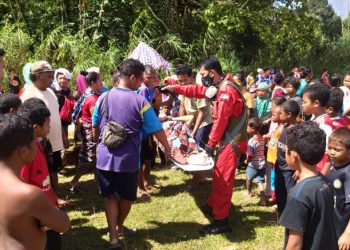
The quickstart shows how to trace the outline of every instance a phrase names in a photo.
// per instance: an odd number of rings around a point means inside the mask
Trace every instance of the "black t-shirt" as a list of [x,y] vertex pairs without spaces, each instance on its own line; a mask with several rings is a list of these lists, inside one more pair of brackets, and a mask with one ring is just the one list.
[[280,137],[278,142],[277,149],[277,160],[276,164],[281,170],[285,170],[285,171],[289,170],[290,171],[292,170],[288,165],[285,158],[286,148],[286,138],[287,128],[285,124],[282,129]]
[[349,221],[350,217],[350,162],[344,165],[335,167],[333,164],[327,176],[329,180],[333,187],[334,195],[334,205],[335,221],[337,237],[340,237],[344,231]]
[[316,176],[307,178],[299,182],[290,190],[288,194],[286,207],[278,223],[285,227],[286,227],[286,244],[288,239],[289,230],[303,232],[303,245],[302,249],[321,250],[329,250],[338,249],[337,240],[335,230],[333,211],[333,192],[330,182],[321,174]]

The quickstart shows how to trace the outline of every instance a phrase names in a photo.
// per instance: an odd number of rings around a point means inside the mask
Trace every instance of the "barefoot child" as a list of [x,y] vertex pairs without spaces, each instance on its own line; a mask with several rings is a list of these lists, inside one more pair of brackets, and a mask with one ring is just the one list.
[[347,128],[339,128],[334,130],[330,136],[328,142],[328,149],[327,153],[331,162],[331,168],[327,176],[330,182],[333,186],[335,206],[334,205],[335,223],[339,249],[350,249],[350,201],[349,197],[350,173],[350,130]]
[[332,216],[333,210],[333,196],[329,181],[323,175],[317,172],[316,165],[321,159],[325,152],[326,140],[325,133],[315,124],[310,121],[295,125],[287,130],[286,147],[286,153],[285,155],[287,163],[292,169],[300,172],[300,180],[289,192],[286,207],[278,223],[286,228],[285,249],[303,249],[332,250],[338,249],[337,241],[335,232],[334,217]]
[[1,174],[0,185],[0,249],[44,249],[46,242],[46,235],[43,229],[48,228],[58,232],[65,232],[69,229],[70,225],[69,219],[65,213],[57,209],[50,201],[41,189],[33,185],[26,184],[20,180],[20,171],[22,166],[33,161],[37,151],[36,141],[32,125],[30,124],[28,120],[14,115],[7,114],[0,117],[0,176]]
[[263,123],[257,118],[251,118],[248,123],[247,129],[247,133],[253,136],[248,140],[247,158],[245,162],[247,164],[246,175],[246,184],[248,195],[251,195],[252,182],[255,177],[256,182],[257,182],[260,194],[260,198],[259,205],[266,205],[263,182],[265,182],[265,160],[264,149],[265,145],[263,137],[259,132]]
[[[21,170],[21,177],[23,181],[29,184],[34,185],[42,189],[54,206],[63,206],[67,204],[67,201],[59,199],[56,195],[52,187],[51,182],[46,155],[41,141],[48,135],[50,128],[50,112],[43,101],[37,98],[30,98],[25,101],[19,115],[29,120],[32,124],[35,136],[39,139],[36,142],[38,149],[35,155],[34,160],[28,164],[24,165]],[[46,231],[47,241],[46,249],[61,249],[61,240],[60,233],[53,230]]]

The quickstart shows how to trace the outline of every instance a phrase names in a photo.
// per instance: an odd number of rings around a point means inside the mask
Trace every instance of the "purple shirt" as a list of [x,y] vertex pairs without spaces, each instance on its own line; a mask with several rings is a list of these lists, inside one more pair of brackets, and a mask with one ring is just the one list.
[[108,99],[110,120],[116,121],[124,127],[128,135],[128,136],[124,143],[119,147],[115,149],[108,149],[107,146],[101,143],[101,139],[104,128],[107,122],[104,105],[105,105],[106,93],[101,96],[96,108],[98,113],[98,123],[100,132],[96,168],[106,171],[121,172],[134,172],[138,170],[140,166],[141,129],[151,134],[162,130],[162,126],[152,107],[145,98],[128,89],[120,88],[114,88],[109,91]]

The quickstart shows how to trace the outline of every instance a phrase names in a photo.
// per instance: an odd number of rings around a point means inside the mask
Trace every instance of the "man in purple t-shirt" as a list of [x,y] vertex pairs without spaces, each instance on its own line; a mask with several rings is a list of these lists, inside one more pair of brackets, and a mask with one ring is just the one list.
[[93,118],[93,125],[95,129],[94,135],[95,139],[99,133],[97,156],[97,173],[100,186],[101,194],[105,199],[105,210],[108,224],[110,241],[111,247],[117,248],[121,246],[118,240],[118,235],[123,233],[123,224],[131,208],[131,202],[136,200],[138,174],[140,163],[141,129],[149,134],[154,134],[155,136],[165,149],[166,154],[170,155],[171,150],[168,144],[166,136],[158,119],[150,104],[144,97],[138,95],[133,91],[138,89],[141,83],[144,67],[138,60],[128,59],[120,64],[120,75],[118,87],[112,89],[108,94],[108,120],[117,122],[124,127],[127,133],[127,138],[122,145],[114,149],[109,148],[101,142],[101,137],[107,121],[105,106],[107,93],[102,95],[95,107],[94,113],[97,114],[97,118]]

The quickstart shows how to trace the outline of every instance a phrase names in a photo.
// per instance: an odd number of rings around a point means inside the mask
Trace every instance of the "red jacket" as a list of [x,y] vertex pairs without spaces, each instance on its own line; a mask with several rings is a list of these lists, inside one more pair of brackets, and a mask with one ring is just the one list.
[[[214,147],[221,142],[225,131],[227,129],[229,121],[231,117],[239,117],[243,110],[244,101],[239,94],[236,89],[231,86],[226,84],[222,84],[219,88],[216,99],[213,103],[213,111],[212,115],[213,121],[213,126],[209,138],[208,144],[210,147]],[[205,94],[207,87],[200,85],[194,85],[182,86],[178,85],[175,89],[175,92],[186,96],[191,98],[205,98]],[[242,153],[245,153],[243,148],[240,147],[239,142],[236,143]],[[228,80],[232,81],[228,76],[223,80]]]

